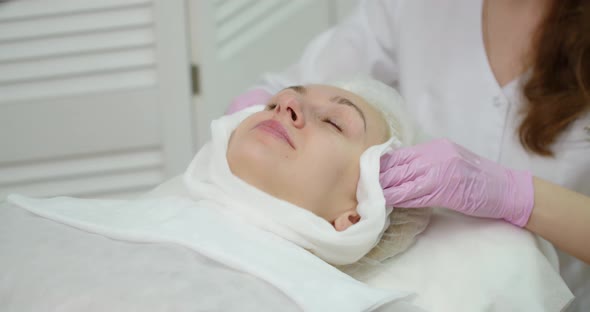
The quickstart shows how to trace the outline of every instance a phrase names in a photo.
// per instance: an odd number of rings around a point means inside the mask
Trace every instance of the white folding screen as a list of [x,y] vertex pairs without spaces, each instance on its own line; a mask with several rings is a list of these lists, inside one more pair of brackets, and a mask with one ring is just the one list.
[[69,195],[86,197],[127,195],[148,189],[183,170],[193,154],[188,52],[184,1],[122,0],[46,0],[42,1],[12,1],[0,3],[0,197],[15,192],[37,196]]

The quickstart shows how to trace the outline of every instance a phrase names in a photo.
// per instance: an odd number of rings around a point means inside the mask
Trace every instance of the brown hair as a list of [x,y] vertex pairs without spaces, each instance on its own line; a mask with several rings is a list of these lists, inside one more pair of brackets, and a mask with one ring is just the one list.
[[519,128],[520,142],[524,148],[537,154],[545,156],[553,156],[552,145],[563,131],[574,121],[585,113],[590,108],[590,0],[554,0],[549,12],[537,32],[533,46],[536,52],[532,60],[532,74],[529,81],[524,86],[524,95],[529,102],[525,110],[525,117]]

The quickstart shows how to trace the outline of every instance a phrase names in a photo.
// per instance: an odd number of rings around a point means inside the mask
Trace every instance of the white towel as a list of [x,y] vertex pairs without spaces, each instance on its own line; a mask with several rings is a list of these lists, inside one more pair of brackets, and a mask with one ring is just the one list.
[[406,296],[406,293],[369,287],[339,271],[301,248],[281,238],[240,221],[236,218],[228,218],[220,212],[223,207],[218,207],[216,203],[205,200],[197,201],[179,197],[168,197],[133,200],[92,200],[61,197],[49,199],[32,199],[17,195],[10,195],[8,201],[40,216],[90,232],[125,241],[138,242],[172,243],[185,246],[235,269],[249,273],[262,279],[281,290],[305,311],[369,311]]
[[204,146],[194,158],[184,176],[186,186],[193,199],[207,199],[217,203],[230,215],[237,215],[260,227],[307,249],[326,261],[338,265],[354,263],[370,251],[379,241],[382,234],[389,224],[387,216],[391,211],[391,207],[386,209],[385,201],[379,180],[380,156],[390,148],[393,138],[383,144],[370,147],[360,157],[360,176],[357,188],[357,211],[362,219],[344,231],[337,231],[330,223],[307,210],[267,194],[239,179],[231,173],[226,157],[228,142],[231,134],[241,121],[250,115],[263,109],[263,106],[256,106],[214,121],[211,126],[212,140]]

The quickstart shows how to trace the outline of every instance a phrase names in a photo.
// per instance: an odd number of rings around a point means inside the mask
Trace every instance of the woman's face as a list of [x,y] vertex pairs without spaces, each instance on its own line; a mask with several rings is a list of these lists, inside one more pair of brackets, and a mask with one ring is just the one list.
[[233,133],[228,146],[227,159],[232,173],[248,183],[269,194],[292,203],[310,211],[334,224],[337,230],[343,230],[358,220],[356,190],[360,172],[359,161],[361,155],[368,147],[386,142],[388,135],[387,125],[381,114],[362,99],[354,94],[338,88],[324,85],[293,86],[283,90],[270,99],[265,110],[251,115],[238,126]]

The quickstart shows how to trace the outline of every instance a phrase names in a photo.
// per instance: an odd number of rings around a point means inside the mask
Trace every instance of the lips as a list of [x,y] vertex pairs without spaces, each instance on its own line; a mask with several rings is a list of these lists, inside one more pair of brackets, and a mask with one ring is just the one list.
[[269,119],[261,122],[254,127],[267,132],[272,135],[284,141],[288,144],[294,149],[296,149],[287,131],[280,122],[273,119]]

